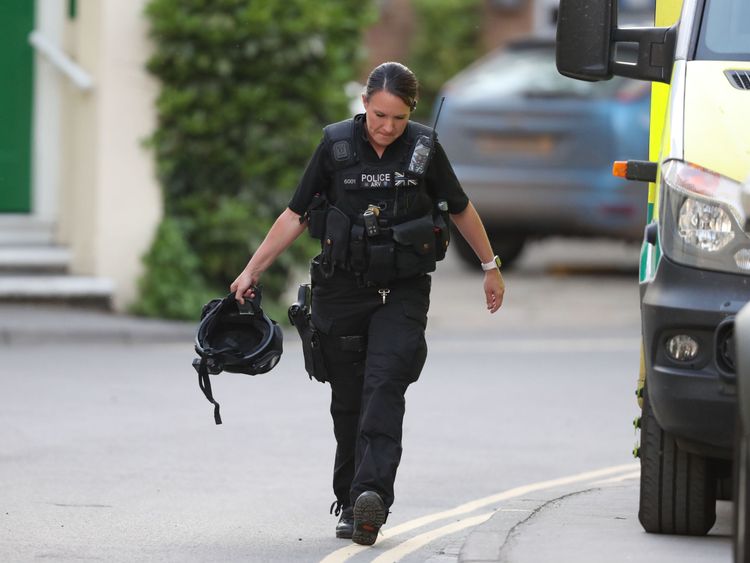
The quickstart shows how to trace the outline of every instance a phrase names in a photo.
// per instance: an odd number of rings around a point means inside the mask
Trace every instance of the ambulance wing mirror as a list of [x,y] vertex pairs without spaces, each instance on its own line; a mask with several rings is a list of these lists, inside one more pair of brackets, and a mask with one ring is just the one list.
[[670,82],[673,64],[677,31],[676,25],[669,28],[617,28],[617,0],[560,0],[558,16],[556,47],[556,59],[558,71],[568,77],[590,81],[608,80],[614,75],[651,81]]
[[613,76],[611,65],[612,34],[616,27],[616,12],[617,6],[615,0],[561,0],[559,5],[556,42],[556,62],[558,70],[561,74],[575,79],[591,81],[608,80]]

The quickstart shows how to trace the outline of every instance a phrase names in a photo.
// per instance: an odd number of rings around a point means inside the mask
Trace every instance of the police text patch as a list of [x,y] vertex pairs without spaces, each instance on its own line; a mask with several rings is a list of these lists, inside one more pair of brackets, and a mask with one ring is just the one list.
[[364,172],[360,174],[360,188],[389,188],[393,186],[392,173],[388,172]]

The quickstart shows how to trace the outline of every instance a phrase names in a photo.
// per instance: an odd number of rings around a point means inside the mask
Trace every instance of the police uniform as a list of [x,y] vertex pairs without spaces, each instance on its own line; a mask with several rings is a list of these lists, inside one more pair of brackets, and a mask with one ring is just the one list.
[[[316,378],[329,381],[332,389],[331,411],[337,443],[333,479],[334,492],[340,507],[350,507],[363,491],[377,491],[388,508],[394,501],[393,486],[402,451],[401,441],[406,388],[418,379],[426,358],[425,332],[431,280],[429,273],[444,253],[448,234],[447,224],[439,222],[440,216],[464,211],[469,201],[462,189],[441,146],[431,129],[411,121],[402,135],[387,147],[380,159],[367,139],[364,113],[349,120],[328,126],[320,143],[310,161],[288,208],[307,219],[311,234],[321,240],[322,253],[311,262],[312,322],[318,332],[326,376]],[[422,142],[426,143],[431,152],[428,161],[419,161],[419,149]]]

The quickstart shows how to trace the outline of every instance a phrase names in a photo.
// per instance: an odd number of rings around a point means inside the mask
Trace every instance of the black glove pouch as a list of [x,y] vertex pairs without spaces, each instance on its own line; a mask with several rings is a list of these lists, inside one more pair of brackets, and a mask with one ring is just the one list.
[[398,278],[407,278],[434,271],[436,267],[435,238],[434,226],[432,214],[391,227],[396,249],[395,258],[396,273]]

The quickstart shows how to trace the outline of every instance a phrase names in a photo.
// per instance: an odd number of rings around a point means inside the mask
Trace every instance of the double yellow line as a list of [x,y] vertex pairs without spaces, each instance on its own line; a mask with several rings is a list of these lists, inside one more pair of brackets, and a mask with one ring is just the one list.
[[[599,483],[619,481],[637,476],[638,464],[632,463],[608,467],[555,479],[520,486],[463,504],[451,509],[423,516],[406,522],[389,529],[385,537],[389,539],[441,520],[462,516],[496,503],[526,495],[533,492],[612,476],[616,474],[623,474]],[[489,519],[496,511],[492,510],[475,516],[464,518],[450,524],[431,530],[410,538],[379,554],[372,563],[391,563],[400,559],[439,538],[482,523]],[[333,552],[320,561],[322,563],[341,563],[371,547],[350,545]]]

